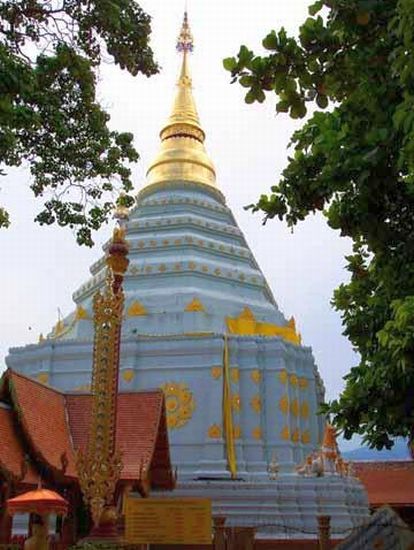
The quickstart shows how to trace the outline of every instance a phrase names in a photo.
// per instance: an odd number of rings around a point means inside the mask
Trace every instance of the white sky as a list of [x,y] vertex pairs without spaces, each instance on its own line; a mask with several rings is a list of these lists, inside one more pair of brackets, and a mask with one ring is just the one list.
[[[262,227],[260,216],[243,211],[243,206],[254,201],[274,184],[287,161],[287,146],[291,133],[299,125],[284,115],[275,116],[273,97],[263,105],[246,106],[243,100],[243,90],[237,85],[230,85],[229,74],[222,67],[222,58],[235,54],[242,43],[260,52],[262,38],[271,30],[284,26],[293,34],[307,16],[308,0],[220,0],[188,0],[189,17],[195,39],[195,51],[191,60],[196,100],[202,124],[207,134],[207,148],[217,168],[218,181],[274,293],[279,306],[288,318],[294,314],[305,343],[312,346],[329,398],[336,396],[343,384],[342,377],[357,361],[349,343],[342,335],[340,318],[329,305],[333,290],[340,282],[348,280],[343,258],[350,248],[349,243],[328,228],[321,217],[313,216],[290,233],[284,223],[273,221]],[[0,231],[1,268],[0,371],[4,368],[4,358],[9,347],[37,341],[40,332],[46,333],[56,321],[58,306],[65,315],[72,309],[71,293],[88,277],[88,266],[100,256],[100,246],[108,236],[108,227],[97,236],[94,250],[77,246],[69,230],[56,227],[40,227],[32,221],[39,207],[28,188],[30,177],[23,169],[11,172],[0,181],[0,202],[12,213],[11,229]],[[134,179],[137,191],[143,182],[145,170],[158,149],[158,133],[168,114],[172,100],[179,61],[175,51],[175,43],[182,18],[184,0],[142,0],[140,5],[153,16],[153,49],[162,68],[160,74],[148,79],[142,76],[134,78],[112,66],[102,67],[99,93],[100,99],[112,116],[111,123],[116,129],[133,132],[142,159],[134,168]]]

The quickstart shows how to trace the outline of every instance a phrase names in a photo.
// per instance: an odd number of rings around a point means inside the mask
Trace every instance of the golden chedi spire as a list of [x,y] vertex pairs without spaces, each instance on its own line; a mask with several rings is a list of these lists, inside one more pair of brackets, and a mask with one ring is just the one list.
[[177,90],[173,105],[172,112],[166,124],[160,132],[161,144],[160,152],[147,171],[147,185],[160,184],[175,181],[193,182],[216,186],[216,178],[214,166],[207,154],[204,146],[205,134],[201,127],[192,91],[192,81],[190,73],[188,60],[189,54],[193,49],[193,39],[188,21],[187,11],[185,12],[182,26],[177,43],[177,49],[182,55],[182,63],[177,85]]

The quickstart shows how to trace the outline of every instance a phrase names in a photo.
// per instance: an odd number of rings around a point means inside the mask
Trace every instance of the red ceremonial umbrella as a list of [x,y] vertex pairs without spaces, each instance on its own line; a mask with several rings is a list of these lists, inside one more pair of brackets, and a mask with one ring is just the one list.
[[50,514],[63,515],[67,514],[69,505],[67,501],[57,493],[53,491],[41,488],[30,491],[13,498],[7,500],[6,503],[9,514],[12,515],[16,513],[34,513],[40,515]]

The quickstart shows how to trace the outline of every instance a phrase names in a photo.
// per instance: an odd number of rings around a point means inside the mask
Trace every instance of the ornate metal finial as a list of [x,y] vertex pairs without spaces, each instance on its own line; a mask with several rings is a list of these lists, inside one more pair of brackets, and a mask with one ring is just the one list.
[[184,11],[184,17],[183,22],[180,33],[177,40],[177,46],[176,44],[177,51],[181,53],[185,53],[192,52],[194,47],[193,38],[189,24],[187,11]]
[[125,228],[129,219],[129,208],[125,204],[125,193],[121,192],[116,202],[116,207],[114,211],[113,217],[117,222],[117,223],[120,228]]
[[193,94],[191,73],[189,65],[189,52],[193,51],[193,37],[189,25],[187,11],[185,11],[182,27],[177,40],[176,48],[181,54],[181,66],[177,81],[176,92],[171,114],[160,133],[162,145],[159,153],[147,170],[147,186],[164,184],[168,182],[195,182],[215,187],[216,183],[215,168],[204,147],[205,133],[201,126]]

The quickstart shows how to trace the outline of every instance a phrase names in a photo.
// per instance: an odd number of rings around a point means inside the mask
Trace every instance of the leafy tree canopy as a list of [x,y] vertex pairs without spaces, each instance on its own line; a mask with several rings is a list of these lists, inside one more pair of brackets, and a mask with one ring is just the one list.
[[[33,177],[31,187],[35,195],[42,199],[43,208],[35,219],[42,224],[57,224],[75,229],[79,244],[93,245],[92,231],[98,229],[107,218],[112,208],[114,195],[122,189],[126,193],[122,200],[127,205],[132,203],[132,197],[127,194],[132,188],[128,163],[139,158],[132,144],[132,134],[112,131],[108,126],[109,116],[98,103],[96,97],[97,69],[102,59],[112,59],[117,65],[134,75],[140,72],[148,76],[158,71],[148,44],[150,32],[150,17],[132,0],[3,0],[0,4],[0,163],[3,175],[6,168],[28,163]],[[9,225],[9,217],[4,208],[0,208],[0,227]]]
[[224,59],[224,66],[247,92],[245,98],[246,103],[263,102],[269,94],[276,100],[276,112],[289,114],[294,119],[309,117],[291,139],[291,155],[278,183],[272,187],[270,195],[261,197],[251,210],[264,212],[264,221],[276,217],[292,226],[313,212],[323,211],[329,226],[353,240],[353,253],[346,258],[351,282],[342,285],[334,292],[333,305],[341,312],[346,334],[360,355],[360,363],[352,368],[345,378],[346,386],[339,399],[326,405],[323,411],[331,413],[347,439],[354,434],[362,434],[366,443],[379,449],[391,447],[393,436],[414,437],[414,0],[320,0],[309,6],[309,16],[300,28],[298,38],[289,36],[284,29],[270,32],[262,42],[268,54],[259,56],[243,45],[237,57]]

